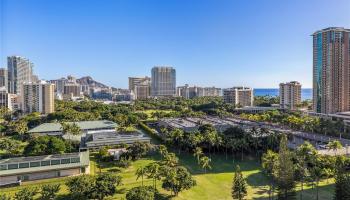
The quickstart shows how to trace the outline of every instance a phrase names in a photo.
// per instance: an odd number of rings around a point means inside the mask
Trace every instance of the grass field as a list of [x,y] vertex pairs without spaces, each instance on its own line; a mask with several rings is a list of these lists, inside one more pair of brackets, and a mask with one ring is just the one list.
[[153,113],[157,112],[170,113],[175,111],[169,110],[153,110],[151,109],[149,110],[137,111],[140,112],[147,114],[148,118],[148,120],[155,120],[157,119],[153,117]]
[[[195,158],[191,155],[183,153],[179,156],[181,164],[187,167],[196,179],[198,185],[189,190],[181,192],[178,197],[171,198],[175,200],[202,200],[211,199],[222,200],[231,199],[231,190],[233,175],[233,167],[238,164],[241,168],[244,175],[247,179],[248,187],[248,194],[247,199],[267,199],[268,182],[266,177],[261,172],[260,164],[253,158],[247,158],[242,162],[231,158],[226,160],[224,155],[212,155],[212,169],[205,174],[197,164]],[[125,169],[118,168],[112,163],[96,163],[94,159],[91,160],[91,173],[94,174],[101,172],[105,172],[116,173],[122,176],[123,180],[123,185],[118,187],[118,194],[107,199],[124,199],[126,193],[130,188],[141,185],[141,180],[136,180],[135,172],[140,166],[144,166],[153,161],[159,160],[159,156],[153,156],[133,162],[129,168]],[[12,195],[22,187],[35,186],[50,183],[60,183],[63,185],[60,192],[60,199],[64,199],[67,198],[68,191],[64,184],[65,178],[61,178],[57,179],[52,179],[33,182],[26,182],[23,186],[10,188],[0,189],[0,193],[8,193]],[[325,200],[332,199],[333,191],[333,181],[331,180],[321,182],[319,192],[319,200]],[[303,194],[303,199],[315,199],[316,191],[307,186]],[[158,185],[158,189],[166,197],[171,199],[170,192],[162,190],[159,182]],[[150,185],[152,184],[151,180],[145,179],[144,181],[144,185]],[[299,186],[296,190],[300,190]]]

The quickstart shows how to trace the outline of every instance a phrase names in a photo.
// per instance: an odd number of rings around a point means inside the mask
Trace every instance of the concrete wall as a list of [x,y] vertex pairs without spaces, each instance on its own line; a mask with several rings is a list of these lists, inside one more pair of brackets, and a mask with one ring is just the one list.
[[[0,185],[10,184],[13,183],[17,182],[18,178],[18,177],[22,177],[22,179],[26,176],[26,180],[22,180],[23,181],[29,181],[43,179],[47,179],[52,178],[69,176],[78,175],[82,172],[81,171],[80,167],[77,168],[60,170],[49,171],[32,173],[15,175],[8,176],[4,176],[0,177]],[[87,174],[90,173],[90,168],[88,167],[86,167],[86,172]]]
[[80,168],[74,168],[76,169],[72,169],[62,170],[60,172],[60,176],[71,176],[75,175],[80,174]]
[[12,183],[16,183],[17,181],[17,176],[8,176],[4,177],[0,177],[0,185],[10,184]]

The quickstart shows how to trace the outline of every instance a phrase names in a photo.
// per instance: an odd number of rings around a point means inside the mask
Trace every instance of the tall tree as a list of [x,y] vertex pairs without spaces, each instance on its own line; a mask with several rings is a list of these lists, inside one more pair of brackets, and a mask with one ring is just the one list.
[[81,200],[90,199],[88,198],[93,198],[95,186],[96,184],[95,179],[93,176],[89,175],[83,175],[79,176],[70,177],[66,183],[66,184],[68,188],[72,197],[72,199]]
[[164,174],[164,178],[162,186],[165,190],[169,190],[173,192],[175,196],[179,196],[177,194],[183,190],[187,190],[196,185],[196,182],[186,168],[182,167],[166,167],[166,170],[163,170]]
[[200,158],[200,162],[199,163],[202,168],[203,169],[204,169],[205,174],[207,171],[207,169],[211,169],[211,164],[210,166],[211,159],[206,156],[204,156]]
[[295,195],[296,195],[295,191],[294,170],[294,165],[292,159],[292,155],[290,151],[288,149],[287,144],[288,140],[286,135],[283,135],[280,142],[278,159],[274,167],[273,171],[276,182],[278,194],[278,199],[284,200],[295,199]]
[[153,180],[153,186],[156,191],[157,187],[157,180],[160,180],[161,179],[160,166],[157,162],[153,162],[149,164],[148,164],[145,168],[147,175],[148,178],[152,178]]
[[167,153],[169,154],[165,155],[164,160],[163,158],[162,165],[164,165],[170,167],[174,167],[178,165],[178,159],[174,153]]
[[146,175],[146,171],[144,167],[140,167],[136,170],[135,175],[137,176],[136,180],[138,180],[141,176],[142,183],[142,187],[143,185],[144,176]]
[[268,150],[264,155],[263,153],[262,160],[262,166],[264,170],[264,173],[268,176],[270,180],[269,189],[269,199],[271,199],[273,195],[274,191],[274,180],[273,171],[275,167],[274,168],[276,161],[277,163],[278,158],[278,154],[270,150]]
[[311,166],[314,161],[316,160],[317,152],[313,145],[308,142],[305,142],[305,143],[299,146],[296,151],[296,162],[297,160],[296,167],[296,173],[299,180],[301,184],[300,199],[304,198],[303,197],[304,185],[305,180],[310,176],[310,168],[307,166]]
[[245,178],[244,178],[239,166],[237,164],[235,171],[235,172],[233,180],[232,193],[232,198],[234,199],[243,200],[244,198],[247,194],[247,184]]
[[159,145],[158,148],[158,150],[160,154],[162,157],[163,159],[165,155],[168,154],[168,151],[166,146],[164,145]]
[[116,186],[119,186],[121,183],[121,177],[115,174],[107,173],[100,173],[102,174],[98,174],[95,181],[94,194],[94,198],[101,200],[105,199],[105,197],[114,195],[116,192]]
[[193,156],[195,156],[197,160],[198,165],[200,162],[200,158],[203,154],[203,152],[201,148],[200,147],[197,147],[194,149]]

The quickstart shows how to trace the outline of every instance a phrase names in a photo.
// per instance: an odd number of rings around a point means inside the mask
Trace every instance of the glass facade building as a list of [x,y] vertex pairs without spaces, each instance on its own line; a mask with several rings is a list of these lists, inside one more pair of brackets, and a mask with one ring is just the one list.
[[176,72],[174,68],[170,67],[154,67],[151,72],[152,76],[151,77],[151,93],[153,97],[175,96],[176,94]]
[[314,112],[319,113],[329,114],[348,111],[350,110],[350,55],[350,29],[346,29],[337,27],[331,27],[314,32],[313,37],[313,108]]

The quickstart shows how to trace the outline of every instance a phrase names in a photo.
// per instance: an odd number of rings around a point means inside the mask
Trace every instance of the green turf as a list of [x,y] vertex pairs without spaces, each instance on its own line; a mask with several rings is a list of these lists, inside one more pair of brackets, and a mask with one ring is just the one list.
[[148,120],[154,120],[157,119],[153,117],[153,113],[157,112],[168,113],[175,112],[171,110],[155,110],[151,109],[149,110],[138,111],[136,112],[141,112],[147,114]]
[[[206,175],[201,168],[197,165],[196,160],[192,155],[183,153],[179,155],[180,163],[188,168],[193,175],[197,182],[198,185],[189,190],[181,192],[178,197],[174,197],[175,200],[202,200],[211,199],[220,200],[231,199],[231,189],[233,176],[234,166],[239,164],[242,170],[243,174],[247,179],[248,185],[248,195],[246,199],[267,199],[268,181],[261,171],[260,165],[254,158],[246,157],[244,161],[240,161],[231,157],[226,160],[225,155],[212,155],[212,170],[209,170]],[[118,187],[118,194],[107,199],[124,199],[126,193],[130,188],[141,185],[141,179],[136,180],[135,173],[136,169],[149,163],[154,161],[159,160],[159,156],[153,156],[133,162],[131,166],[126,169],[118,168],[112,162],[108,163],[96,163],[94,159],[91,160],[91,173],[96,174],[100,172],[105,172],[116,173],[122,176],[123,185]],[[61,178],[59,179],[51,179],[25,183],[24,186],[10,188],[0,189],[0,193],[8,193],[12,195],[21,187],[36,186],[49,183],[59,183],[64,184],[64,181],[68,178]],[[334,188],[332,179],[329,182],[325,181],[321,182],[319,192],[319,200],[325,200],[332,199],[333,192]],[[303,199],[315,199],[316,190],[312,190],[310,186],[306,186],[303,195]],[[62,200],[68,192],[67,188],[63,185],[60,192],[61,198]],[[158,188],[163,195],[170,198],[170,192],[162,190],[159,182],[158,184]],[[145,178],[144,185],[151,185],[152,181]],[[299,186],[296,190],[300,190]]]

